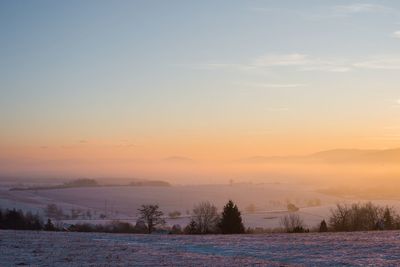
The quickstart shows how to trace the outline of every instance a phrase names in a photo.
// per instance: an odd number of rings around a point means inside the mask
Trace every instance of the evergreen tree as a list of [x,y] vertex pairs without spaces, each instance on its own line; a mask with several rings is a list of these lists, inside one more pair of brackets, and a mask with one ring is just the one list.
[[384,229],[387,230],[391,230],[393,227],[394,219],[390,208],[388,207],[386,207],[384,211],[383,218]]
[[322,220],[320,224],[319,232],[326,232],[328,231],[327,224],[325,220]]
[[185,227],[184,232],[187,234],[197,234],[198,232],[198,228],[197,223],[193,220],[191,220],[189,224]]
[[245,230],[242,221],[241,214],[238,208],[233,202],[234,201],[229,200],[227,204],[226,204],[222,213],[222,217],[219,226],[223,234],[240,234],[244,233]]
[[49,218],[47,222],[44,227],[44,230],[49,231],[55,231],[55,227],[50,218]]

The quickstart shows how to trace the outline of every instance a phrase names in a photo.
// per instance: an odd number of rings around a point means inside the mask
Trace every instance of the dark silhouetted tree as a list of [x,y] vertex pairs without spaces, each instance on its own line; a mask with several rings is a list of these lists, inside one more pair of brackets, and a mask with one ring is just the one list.
[[217,209],[214,205],[209,202],[201,202],[194,207],[193,212],[192,219],[196,224],[197,231],[196,232],[200,234],[204,234],[215,233],[218,229],[219,215]]
[[330,228],[334,231],[367,231],[379,229],[385,229],[385,227],[390,227],[390,225],[393,225],[393,220],[392,213],[388,207],[385,212],[385,208],[375,205],[370,202],[366,203],[358,203],[350,205],[344,204],[337,204],[336,209],[331,210],[331,216],[329,220],[330,224]]
[[383,215],[383,222],[384,228],[385,230],[389,230],[393,229],[393,225],[394,225],[395,218],[393,218],[393,211],[388,207],[387,206],[384,210]]
[[1,211],[0,222],[0,229],[6,229],[29,230],[41,230],[42,228],[42,223],[40,218],[37,214],[35,215],[34,215],[30,212],[24,213],[20,210],[15,210],[17,209],[8,210],[8,209],[4,211]]
[[47,222],[44,227],[44,230],[49,231],[54,231],[56,230],[55,227],[50,218],[48,218]]
[[229,200],[227,204],[225,206],[222,213],[222,217],[220,222],[219,224],[222,234],[241,234],[245,232],[245,230],[242,221],[241,214],[237,206],[232,202],[234,201]]
[[156,226],[165,224],[165,220],[162,218],[163,214],[163,212],[159,210],[159,206],[157,205],[142,205],[140,209],[138,209],[139,213],[139,220],[142,220],[146,225],[148,232],[148,233],[152,233],[155,229]]
[[184,232],[186,234],[197,234],[198,232],[198,227],[195,221],[193,220],[191,220],[189,224],[185,227]]
[[319,231],[320,232],[327,232],[328,230],[327,224],[325,220],[322,220],[320,224]]

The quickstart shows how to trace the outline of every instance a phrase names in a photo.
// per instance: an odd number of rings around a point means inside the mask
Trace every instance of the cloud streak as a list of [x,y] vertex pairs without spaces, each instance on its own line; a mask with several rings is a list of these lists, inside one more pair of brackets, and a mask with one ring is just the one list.
[[[195,69],[218,70],[230,70],[248,72],[256,72],[265,73],[274,70],[309,71],[331,72],[344,73],[359,69],[388,70],[400,70],[400,55],[382,55],[366,57],[365,59],[351,61],[338,58],[321,58],[299,53],[290,53],[288,54],[266,54],[248,61],[248,63],[208,63],[191,65]],[[250,86],[259,87],[299,87],[304,85],[295,83],[283,85],[275,84],[253,84]]]
[[392,37],[400,39],[400,30],[398,31],[396,31],[392,33]]
[[354,67],[359,68],[367,69],[382,70],[400,70],[400,57],[399,55],[395,55],[389,56],[390,55],[387,55],[383,56],[378,56],[372,57],[363,61],[357,62],[353,64]]
[[295,88],[308,86],[306,84],[296,83],[256,83],[250,82],[252,83],[239,83],[239,85],[246,86],[246,87],[265,88]]
[[266,54],[249,61],[248,63],[221,63],[215,62],[190,65],[182,65],[185,66],[189,66],[196,69],[215,70],[224,70],[253,71],[267,71],[276,68],[291,68],[297,71],[314,71],[337,72],[347,72],[351,70],[351,67],[347,64],[338,60],[316,58],[306,54],[296,53],[291,53],[287,54]]
[[368,13],[389,13],[394,11],[394,9],[383,5],[367,3],[357,3],[355,4],[333,6],[333,11],[337,14],[349,15],[353,14]]

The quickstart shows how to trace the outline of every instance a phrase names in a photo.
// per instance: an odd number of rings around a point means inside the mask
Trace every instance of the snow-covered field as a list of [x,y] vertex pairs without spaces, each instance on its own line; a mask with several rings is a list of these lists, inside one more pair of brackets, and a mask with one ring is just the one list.
[[148,235],[85,233],[39,232],[26,231],[0,231],[0,265],[5,267],[26,265],[35,266],[247,266],[338,266],[342,265],[353,266],[400,266],[400,231],[375,232],[286,234],[248,235],[236,235],[226,236],[220,235],[198,236]]
[[[300,208],[299,213],[309,228],[316,227],[322,219],[328,219],[331,209],[338,203],[355,203],[363,199],[346,199],[318,193],[315,187],[297,184],[279,183],[265,183],[261,184],[208,185],[194,185],[163,187],[141,187],[119,186],[105,187],[57,189],[51,190],[9,191],[9,187],[4,185],[0,186],[0,208],[15,208],[42,213],[47,204],[54,203],[63,209],[66,214],[70,214],[72,209],[80,209],[85,212],[90,210],[93,215],[89,221],[86,217],[75,220],[63,221],[68,224],[86,221],[90,223],[101,223],[113,220],[120,220],[135,223],[137,218],[137,209],[143,204],[159,204],[160,208],[165,214],[168,225],[180,224],[183,228],[190,221],[190,213],[194,206],[202,201],[209,201],[217,206],[220,211],[225,203],[230,199],[237,203],[242,212],[243,220],[246,227],[253,227],[274,228],[280,226],[280,218],[286,214],[288,201],[293,203]],[[373,200],[374,204],[389,205],[400,211],[400,200]],[[181,216],[174,219],[169,218],[167,214],[173,211],[179,211]],[[255,212],[248,212],[246,208],[252,204],[255,208]],[[319,200],[318,205],[309,205],[311,201]],[[98,220],[102,213],[107,215],[104,220]]]
[[[80,188],[28,191],[10,191],[5,187],[0,187],[0,207],[7,208],[20,208],[27,210],[42,212],[46,205],[52,203],[56,204],[68,213],[73,209],[91,210],[93,214],[107,214],[108,220],[117,219],[136,223],[137,209],[143,204],[158,204],[167,217],[168,225],[179,224],[185,226],[188,222],[192,207],[202,201],[208,201],[214,204],[221,210],[224,204],[230,199],[237,203],[242,212],[244,222],[246,227],[258,227],[271,228],[278,227],[280,218],[285,214],[287,202],[295,203],[301,209],[300,213],[309,227],[316,226],[322,219],[329,215],[330,208],[336,203],[343,201],[337,198],[318,193],[312,187],[288,184],[237,184],[232,186],[228,185],[197,185],[162,187],[134,187],[120,186],[110,187]],[[168,212],[179,211],[181,214],[180,218],[168,219]],[[316,200],[320,201],[319,206],[309,206],[307,202]],[[256,208],[256,212],[247,212],[245,208],[252,205]]]

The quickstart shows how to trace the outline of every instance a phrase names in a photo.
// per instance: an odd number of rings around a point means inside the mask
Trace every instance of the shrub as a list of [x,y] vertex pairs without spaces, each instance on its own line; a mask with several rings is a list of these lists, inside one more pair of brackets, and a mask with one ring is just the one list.
[[305,232],[305,226],[303,221],[299,215],[297,214],[291,213],[282,217],[280,223],[281,225],[287,233],[298,233]]
[[179,211],[173,211],[168,214],[168,215],[170,219],[176,219],[180,217],[181,216],[181,212]]
[[287,206],[287,210],[290,212],[295,212],[299,210],[299,208],[295,205],[292,203],[288,203]]
[[38,214],[34,215],[30,212],[25,213],[21,210],[12,209],[12,210],[7,209],[6,211],[1,211],[0,229],[4,229],[27,230],[39,230],[43,229],[43,224]]
[[184,228],[184,233],[187,234],[197,234],[198,232],[198,227],[195,221],[193,220],[191,220],[188,225]]

